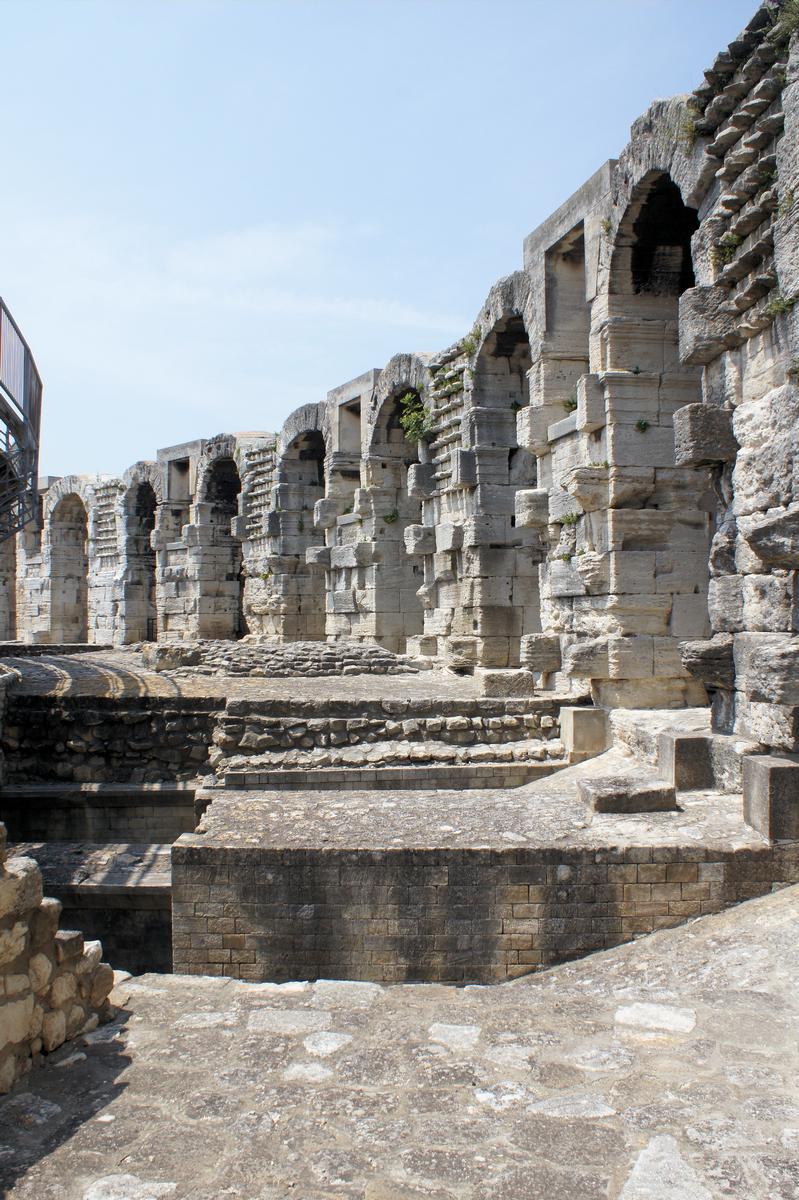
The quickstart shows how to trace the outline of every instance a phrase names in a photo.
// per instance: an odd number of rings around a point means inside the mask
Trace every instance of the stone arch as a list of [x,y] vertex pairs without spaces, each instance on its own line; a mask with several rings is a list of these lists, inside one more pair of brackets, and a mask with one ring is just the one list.
[[666,170],[649,169],[635,186],[615,237],[610,269],[610,293],[617,295],[643,295],[675,300],[695,282],[691,254],[691,240],[699,225],[698,212],[684,203],[678,186]]
[[425,583],[424,564],[418,553],[410,554],[406,548],[406,531],[412,526],[421,526],[423,519],[421,492],[412,482],[412,472],[432,458],[428,441],[410,439],[400,420],[412,404],[426,410],[428,424],[433,425],[436,416],[430,397],[428,359],[423,355],[401,354],[393,357],[382,371],[369,405],[365,432],[361,495],[362,535],[371,541],[373,563],[354,572],[356,586],[362,582],[367,613],[361,623],[381,645],[395,652],[405,652],[409,638],[417,638],[423,634],[424,610],[419,593]]
[[123,644],[141,641],[156,641],[158,636],[158,625],[156,551],[153,545],[153,535],[156,529],[158,509],[163,500],[163,484],[162,473],[155,463],[137,463],[124,474],[121,509],[124,545],[124,579],[119,631],[118,635]]
[[273,597],[273,605],[279,609],[281,635],[289,640],[325,640],[325,579],[323,570],[312,569],[308,561],[308,552],[324,546],[324,530],[315,524],[315,505],[325,497],[328,450],[328,427],[320,405],[310,404],[301,407],[291,414],[284,424],[279,439],[275,473],[276,483],[272,491],[272,508],[269,518],[278,569],[269,582]]
[[89,562],[89,513],[85,491],[70,490],[66,481],[61,481],[63,486],[56,485],[57,494],[46,497],[45,508],[49,550],[50,612],[50,643],[80,643],[89,641],[88,584]]
[[196,515],[196,523],[200,530],[197,570],[197,626],[199,637],[237,640],[248,632],[244,609],[245,568],[241,532],[241,501],[242,485],[234,438],[218,438],[205,452],[198,468]]

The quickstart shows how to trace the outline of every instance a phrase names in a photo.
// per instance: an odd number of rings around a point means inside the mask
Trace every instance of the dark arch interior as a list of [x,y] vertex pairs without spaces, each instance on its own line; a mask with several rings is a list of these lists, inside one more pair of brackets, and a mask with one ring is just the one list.
[[286,482],[303,484],[314,487],[324,487],[325,442],[322,434],[317,429],[300,435],[290,444],[284,456],[282,474]]
[[238,497],[241,491],[241,482],[238,470],[233,460],[229,458],[224,458],[216,461],[210,469],[206,491],[206,501],[214,506],[215,516],[231,518],[237,514],[238,506]]
[[694,286],[695,280],[691,257],[691,239],[699,224],[697,212],[684,204],[678,187],[667,175],[661,175],[652,183],[632,228],[631,280],[633,292],[667,296],[678,296],[688,288]]

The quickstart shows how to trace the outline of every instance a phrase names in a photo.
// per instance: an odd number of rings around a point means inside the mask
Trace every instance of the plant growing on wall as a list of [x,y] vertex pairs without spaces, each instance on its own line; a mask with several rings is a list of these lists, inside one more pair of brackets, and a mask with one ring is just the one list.
[[429,440],[433,432],[433,426],[430,412],[417,392],[409,390],[398,398],[400,409],[399,422],[407,440],[412,443]]

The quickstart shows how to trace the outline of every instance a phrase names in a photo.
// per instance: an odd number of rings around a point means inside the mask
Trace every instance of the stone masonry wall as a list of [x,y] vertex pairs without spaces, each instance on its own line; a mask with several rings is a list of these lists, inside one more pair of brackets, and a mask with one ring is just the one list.
[[106,999],[113,984],[113,970],[101,961],[102,947],[98,941],[85,943],[81,933],[59,930],[60,902],[42,897],[42,878],[37,864],[30,858],[6,858],[6,828],[0,823],[0,1093],[7,1092],[43,1053],[53,1051],[69,1038],[95,1027],[105,1011]]
[[152,782],[190,779],[210,770],[207,761],[218,700],[157,699],[151,698],[120,700],[93,698],[18,697],[11,697],[1,739],[9,782],[56,781],[77,783]]
[[799,880],[799,861],[791,848],[727,853],[694,847],[637,847],[592,851],[561,849],[527,850],[262,850],[204,848],[198,836],[181,839],[172,849],[173,955],[175,972],[259,980],[343,978],[392,982],[407,980],[492,982],[519,976],[549,964],[614,945],[770,891],[773,883]]

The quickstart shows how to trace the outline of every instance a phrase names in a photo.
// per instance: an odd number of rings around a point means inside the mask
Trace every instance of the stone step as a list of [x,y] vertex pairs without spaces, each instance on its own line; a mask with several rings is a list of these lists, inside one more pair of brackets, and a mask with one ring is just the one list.
[[[331,788],[345,791],[429,788],[462,789],[513,788],[545,777],[568,765],[565,761],[545,762],[515,762],[424,764],[383,767],[354,766],[349,768],[243,771],[226,772],[220,779],[226,789],[246,790],[263,789],[282,791],[289,790],[317,790]],[[199,816],[217,788],[202,788],[196,793],[195,810]]]
[[194,790],[193,785],[178,783],[135,784],[125,783],[30,783],[5,786],[0,795],[0,813],[11,838],[16,841],[73,842],[83,838],[93,842],[153,841],[170,842],[194,828]]
[[61,926],[79,930],[88,939],[99,939],[103,945],[105,957],[114,968],[138,974],[147,971],[169,971],[172,961],[171,906],[171,843],[96,841],[47,842],[23,841],[14,844],[12,853],[35,858],[42,872],[45,893],[63,903]]
[[482,775],[510,768],[527,772],[526,778],[538,777],[560,767],[567,765],[562,743],[557,739],[546,741],[536,738],[500,744],[455,745],[431,741],[386,741],[353,746],[321,748],[247,756],[238,755],[219,761],[216,770],[216,777],[235,787],[263,787],[275,776],[296,778],[298,786],[306,786],[310,776],[332,778],[337,785],[364,771],[372,775],[391,768],[400,780],[403,772],[426,775],[437,769],[445,778],[460,768],[464,777],[477,770]]

